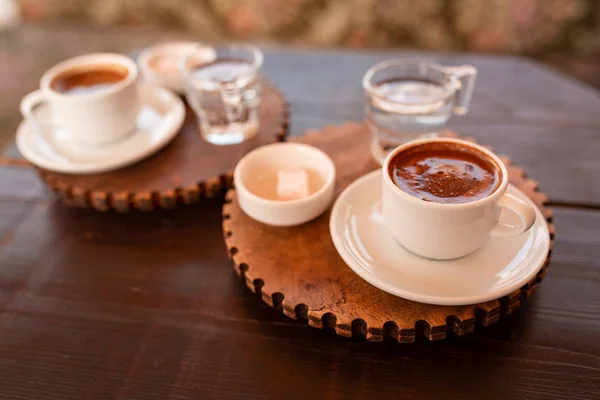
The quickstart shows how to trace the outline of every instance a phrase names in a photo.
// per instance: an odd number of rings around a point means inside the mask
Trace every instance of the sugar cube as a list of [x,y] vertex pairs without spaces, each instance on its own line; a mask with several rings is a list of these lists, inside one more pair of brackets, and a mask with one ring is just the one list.
[[278,200],[295,200],[307,197],[309,193],[308,174],[306,170],[302,169],[279,169],[277,175],[277,185],[276,189]]

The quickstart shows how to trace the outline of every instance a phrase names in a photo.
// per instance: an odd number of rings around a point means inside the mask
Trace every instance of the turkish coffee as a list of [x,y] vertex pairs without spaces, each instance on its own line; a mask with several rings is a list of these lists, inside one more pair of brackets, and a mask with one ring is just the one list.
[[105,91],[126,78],[128,74],[127,68],[116,66],[99,66],[92,69],[66,71],[58,75],[51,81],[50,85],[53,90],[61,93],[74,95],[91,93]]
[[472,147],[458,143],[441,141],[427,143],[410,147],[394,156],[390,162],[388,172],[397,187],[409,195],[426,201],[447,204],[457,204],[473,202],[485,198],[493,193],[500,185],[502,179],[500,167],[489,157],[482,152]]

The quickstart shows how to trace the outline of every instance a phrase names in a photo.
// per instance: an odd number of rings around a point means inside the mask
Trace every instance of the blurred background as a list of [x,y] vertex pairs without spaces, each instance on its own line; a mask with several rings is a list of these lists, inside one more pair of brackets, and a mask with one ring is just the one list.
[[[1,126],[15,128],[19,118],[16,108],[20,97],[34,88],[39,75],[52,64],[74,54],[98,50],[128,51],[137,46],[145,45],[151,40],[185,37],[208,41],[236,40],[253,41],[264,44],[282,44],[321,47],[380,48],[414,49],[459,52],[508,53],[534,57],[600,89],[600,1],[594,0],[0,0],[0,24],[3,38],[1,51],[0,76],[12,78],[0,80],[0,109],[10,107],[14,115],[0,117]],[[133,32],[129,36],[122,32]]]

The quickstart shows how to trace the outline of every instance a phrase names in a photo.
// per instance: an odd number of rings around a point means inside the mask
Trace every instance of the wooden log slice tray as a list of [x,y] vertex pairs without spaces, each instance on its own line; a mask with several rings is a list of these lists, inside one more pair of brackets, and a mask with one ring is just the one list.
[[135,209],[143,211],[150,211],[156,208],[172,208],[181,203],[187,204],[195,202],[202,198],[213,198],[231,185],[233,168],[238,160],[248,151],[265,144],[284,140],[287,135],[289,122],[289,106],[282,93],[269,81],[263,80],[262,102],[259,109],[260,121],[259,131],[254,138],[238,145],[220,146],[208,143],[201,139],[195,116],[192,110],[186,104],[186,117],[180,132],[172,142],[154,155],[135,164],[116,170],[104,173],[83,175],[71,175],[37,168],[41,178],[68,206],[87,207],[101,211],[113,210],[125,212]]
[[[391,337],[401,342],[413,342],[416,336],[423,335],[431,340],[444,339],[449,331],[460,335],[472,332],[477,324],[486,326],[498,321],[500,317],[514,311],[532,292],[545,275],[550,253],[543,267],[533,280],[512,294],[489,302],[467,306],[438,306],[414,302],[397,297],[380,290],[363,280],[348,267],[336,252],[329,233],[329,211],[315,220],[299,226],[288,228],[274,228],[255,221],[245,215],[236,202],[235,189],[228,191],[223,209],[223,231],[226,244],[235,269],[252,291],[258,293],[268,305],[281,309],[290,318],[307,320],[311,326],[322,328],[334,328],[337,334],[344,336],[363,336],[372,341],[379,341],[386,337]],[[321,148],[332,157],[337,169],[336,195],[360,176],[379,167],[371,158],[368,143],[369,137],[366,125],[349,123],[344,125],[328,127],[321,132],[313,131],[295,140]],[[508,168],[510,181],[528,195],[538,206],[548,222],[552,247],[554,235],[551,210],[545,206],[548,197],[538,191],[537,182],[526,178],[522,169],[511,164],[507,157],[501,157]],[[457,136],[449,131],[444,136]]]

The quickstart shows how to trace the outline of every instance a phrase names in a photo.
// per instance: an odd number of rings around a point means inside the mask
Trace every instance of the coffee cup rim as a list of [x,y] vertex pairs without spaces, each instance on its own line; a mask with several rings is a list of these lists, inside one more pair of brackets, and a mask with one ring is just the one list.
[[[388,154],[382,166],[382,174],[387,185],[392,187],[394,191],[400,195],[408,201],[427,207],[435,208],[458,209],[463,209],[477,207],[483,204],[496,201],[505,192],[508,185],[508,172],[504,164],[497,155],[488,149],[478,144],[461,139],[453,138],[441,138],[429,138],[412,140],[399,146]],[[397,154],[410,148],[429,143],[441,143],[453,143],[473,148],[487,156],[500,168],[501,174],[501,180],[500,184],[492,193],[485,197],[472,202],[462,203],[441,203],[424,201],[405,192],[394,183],[389,172],[389,165],[391,161]]]
[[[128,86],[138,78],[138,68],[135,62],[127,56],[116,53],[91,53],[70,58],[62,61],[49,68],[43,75],[40,81],[40,88],[49,95],[69,101],[78,101],[104,97],[117,92]],[[82,66],[106,66],[111,64],[115,64],[126,68],[128,72],[126,77],[105,90],[94,92],[77,94],[76,96],[54,90],[51,86],[52,80],[61,73]]]

